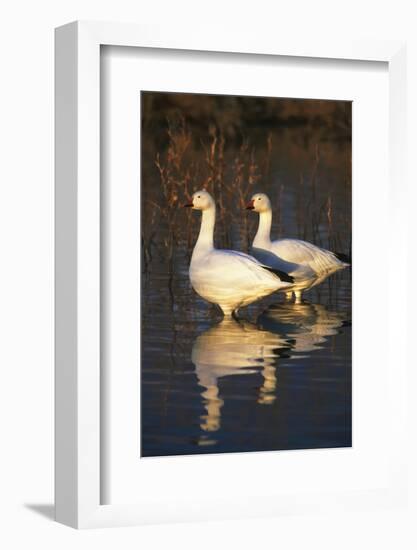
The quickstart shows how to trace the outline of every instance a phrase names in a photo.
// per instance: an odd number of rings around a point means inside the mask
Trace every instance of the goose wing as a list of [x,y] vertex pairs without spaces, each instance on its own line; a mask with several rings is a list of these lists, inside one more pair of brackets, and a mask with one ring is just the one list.
[[253,255],[261,264],[266,265],[285,273],[288,274],[296,280],[294,281],[307,280],[317,277],[315,271],[308,265],[287,261],[282,258],[275,253],[268,250],[256,247],[253,247],[251,251]]
[[[247,268],[257,274],[258,276],[266,271],[273,274],[274,276],[279,278],[283,282],[290,283],[294,283],[294,278],[285,270],[279,268],[282,266],[275,266],[267,265],[261,262],[252,256],[241,252],[224,250],[218,252],[224,252],[236,258],[233,261],[237,264],[242,265],[246,265]],[[289,268],[291,264],[287,264]]]
[[342,262],[331,252],[318,247],[315,245],[301,240],[293,239],[280,239],[272,243],[272,248],[273,252],[285,261],[303,265],[312,268],[317,275],[321,275],[335,270],[345,266],[346,264]]
[[293,279],[286,274],[262,264],[252,257],[246,254],[234,251],[226,250],[215,250],[203,257],[199,263],[197,268],[200,276],[206,280],[216,280],[217,283],[237,290],[246,290],[253,289],[254,285],[259,286],[263,286],[277,289],[282,287],[289,286],[290,282],[282,279]]

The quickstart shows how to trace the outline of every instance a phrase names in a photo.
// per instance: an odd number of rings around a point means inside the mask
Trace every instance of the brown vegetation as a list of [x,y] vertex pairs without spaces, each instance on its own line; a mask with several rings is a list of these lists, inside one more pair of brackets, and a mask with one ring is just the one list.
[[[244,205],[254,192],[263,190],[272,196],[274,207],[274,238],[284,235],[309,240],[321,246],[349,253],[350,243],[350,106],[343,102],[318,102],[313,109],[312,101],[264,99],[264,111],[260,114],[260,97],[253,103],[226,98],[221,109],[218,99],[226,96],[198,96],[187,94],[154,94],[149,92],[142,95],[142,225],[143,267],[146,273],[156,253],[163,263],[169,262],[170,272],[174,271],[174,262],[177,255],[189,257],[199,226],[196,214],[180,207],[196,189],[205,188],[214,195],[218,206],[216,231],[217,247],[249,250],[258,218],[244,212]],[[283,155],[282,143],[286,143],[285,159],[300,166],[297,180],[288,182],[273,174],[274,166]],[[344,180],[329,183],[325,191],[322,184],[324,168],[330,173],[334,163],[336,173],[345,173]],[[301,130],[278,134],[271,123],[293,125],[295,120],[304,121]],[[290,195],[295,198],[290,211],[295,221],[293,234],[286,234],[288,221],[284,207]],[[343,142],[340,154],[329,153],[329,136]],[[253,131],[245,131],[253,124],[256,111],[262,123]],[[187,116],[179,110],[179,106],[187,107]],[[165,108],[160,108],[161,100],[165,100]],[[322,161],[323,150],[325,155],[325,168]],[[346,169],[340,169],[339,163],[346,165]]]

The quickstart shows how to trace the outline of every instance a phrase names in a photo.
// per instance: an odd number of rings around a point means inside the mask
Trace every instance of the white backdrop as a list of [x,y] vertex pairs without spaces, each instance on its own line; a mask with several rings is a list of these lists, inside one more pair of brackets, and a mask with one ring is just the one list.
[[[247,26],[249,32],[268,32],[292,35],[313,33],[328,34],[347,34],[351,36],[408,39],[409,150],[410,218],[415,235],[416,171],[413,152],[417,150],[417,141],[414,126],[417,122],[416,104],[410,100],[417,97],[417,40],[412,2],[353,1],[336,6],[332,1],[267,2],[211,0],[200,4],[179,0],[142,3],[137,0],[73,0],[69,2],[15,0],[2,9],[0,40],[1,44],[0,128],[1,142],[0,183],[0,241],[1,245],[0,296],[1,334],[0,357],[1,373],[0,396],[1,440],[0,467],[1,514],[0,545],[4,548],[36,547],[51,548],[89,548],[93,545],[103,548],[138,548],[195,548],[200,549],[238,545],[243,548],[271,544],[286,548],[348,548],[370,545],[381,548],[411,548],[416,546],[416,536],[412,521],[416,516],[416,478],[412,470],[413,491],[411,500],[414,510],[381,512],[368,515],[284,517],[274,520],[133,528],[101,531],[77,532],[51,522],[53,493],[53,27],[77,19],[110,20],[131,22],[172,23],[182,32],[195,23],[212,25],[214,33],[216,23]],[[410,287],[409,312],[411,341],[415,298],[411,292],[415,262],[411,257],[412,265],[398,267],[398,276],[402,284],[408,279]],[[414,390],[417,376],[410,371],[410,406],[415,420]],[[417,431],[413,422],[410,426],[410,459],[416,458],[415,435]],[[389,258],[375,258],[383,265]]]

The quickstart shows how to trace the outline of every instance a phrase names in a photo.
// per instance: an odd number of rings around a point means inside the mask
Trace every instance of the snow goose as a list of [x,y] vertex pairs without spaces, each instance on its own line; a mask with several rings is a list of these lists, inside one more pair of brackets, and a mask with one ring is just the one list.
[[202,211],[201,229],[193,251],[189,270],[189,274],[192,286],[200,296],[209,302],[219,305],[223,313],[227,317],[236,314],[239,308],[246,306],[253,302],[278,290],[289,287],[293,280],[288,274],[280,270],[262,264],[254,258],[244,253],[228,250],[219,250],[214,248],[213,241],[216,212],[215,202],[209,193],[203,189],[194,193],[190,202],[183,206]]
[[[301,302],[302,292],[320,283],[333,273],[348,266],[347,257],[341,254],[337,254],[318,247],[310,243],[301,240],[285,238],[271,241],[270,235],[272,220],[272,212],[270,200],[266,194],[258,193],[253,195],[246,208],[259,213],[259,227],[253,242],[252,254],[261,262],[272,267],[284,270],[294,277],[295,283],[291,289],[286,289],[287,298],[291,298],[294,292],[296,304]],[[286,263],[293,264],[288,267]]]

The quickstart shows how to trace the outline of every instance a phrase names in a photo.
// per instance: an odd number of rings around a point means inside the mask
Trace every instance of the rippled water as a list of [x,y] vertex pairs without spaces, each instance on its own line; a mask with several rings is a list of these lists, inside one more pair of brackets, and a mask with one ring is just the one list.
[[[179,274],[172,282],[164,273],[153,273],[144,284],[145,288],[142,345],[142,456],[155,456],[179,454],[351,446],[351,337],[350,314],[350,274],[347,270],[333,276],[333,280],[310,294],[310,301],[299,305],[283,303],[280,297],[270,297],[244,310],[245,319],[238,322],[221,320],[221,314],[198,298],[189,287],[186,273]],[[181,292],[181,303],[177,303],[174,296]]]

